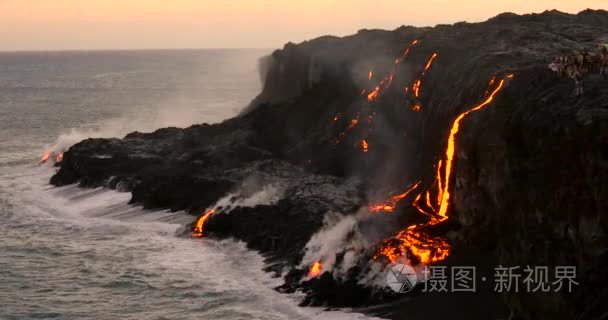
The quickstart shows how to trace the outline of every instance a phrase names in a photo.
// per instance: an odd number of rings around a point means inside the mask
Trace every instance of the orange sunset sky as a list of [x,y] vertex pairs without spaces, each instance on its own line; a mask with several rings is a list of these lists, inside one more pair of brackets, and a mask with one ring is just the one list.
[[298,42],[324,34],[341,35],[351,34],[362,28],[393,29],[401,25],[430,26],[440,23],[451,23],[461,21],[478,22],[506,11],[518,13],[541,12],[549,8],[575,13],[587,8],[608,9],[608,0],[505,0],[499,1],[477,0],[312,0],[303,1],[289,0],[54,0],[0,0],[0,50],[126,49],[151,48],[277,48],[289,41]]

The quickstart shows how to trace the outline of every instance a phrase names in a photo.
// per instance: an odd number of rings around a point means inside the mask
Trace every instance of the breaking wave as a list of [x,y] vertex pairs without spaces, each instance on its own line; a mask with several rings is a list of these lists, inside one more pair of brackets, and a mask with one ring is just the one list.
[[[52,172],[48,167],[18,167],[0,176],[0,198],[4,202],[0,214],[5,252],[0,258],[0,267],[9,275],[6,279],[8,292],[0,297],[0,304],[4,305],[0,317],[17,318],[50,317],[64,318],[83,317],[106,318],[116,317],[136,319],[165,317],[185,319],[215,318],[288,319],[354,319],[367,317],[354,313],[297,307],[298,295],[290,296],[276,292],[273,288],[281,284],[281,280],[263,272],[264,260],[259,254],[246,249],[243,243],[231,240],[217,241],[175,237],[175,233],[181,226],[192,221],[193,217],[182,212],[148,211],[128,204],[131,195],[103,189],[81,189],[74,185],[58,188],[51,187],[47,182]],[[232,202],[247,205],[272,202],[281,196],[281,188],[270,184],[255,192],[245,195],[231,194]],[[115,311],[118,303],[122,308],[120,316]],[[21,298],[27,299],[28,303],[23,305]]]

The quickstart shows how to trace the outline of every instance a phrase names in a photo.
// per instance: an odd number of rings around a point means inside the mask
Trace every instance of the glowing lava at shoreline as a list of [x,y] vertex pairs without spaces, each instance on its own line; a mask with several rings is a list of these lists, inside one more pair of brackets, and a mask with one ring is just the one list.
[[58,164],[62,162],[63,160],[64,155],[62,151],[61,153],[57,154],[57,156],[55,158],[55,163]]
[[53,160],[54,164],[60,164],[63,160],[64,156],[64,152],[58,152],[56,155],[54,151],[46,151],[41,157],[37,165],[41,165],[47,162],[51,159]]
[[44,153],[41,157],[38,163],[39,165],[44,163],[48,161],[52,155],[54,153],[51,151],[47,151],[49,152]]
[[192,235],[192,236],[196,238],[200,238],[203,237],[203,229],[205,221],[213,214],[215,213],[215,209],[212,209],[208,210],[196,220],[194,229]]
[[322,270],[323,269],[321,264],[320,261],[315,261],[313,265],[311,267],[309,271],[308,276],[309,278],[313,278],[316,277],[321,274]]
[[[425,229],[448,220],[448,213],[450,198],[450,186],[454,156],[456,148],[456,136],[460,129],[461,121],[470,113],[481,110],[490,104],[498,93],[504,88],[505,80],[514,78],[512,73],[501,80],[485,101],[459,114],[453,122],[449,133],[445,155],[445,159],[439,160],[436,167],[437,171],[436,182],[432,185],[437,187],[437,198],[431,196],[431,190],[418,194],[412,204],[418,211],[430,217],[427,223],[412,225],[401,231],[394,237],[383,241],[373,259],[377,259],[382,256],[394,263],[400,258],[409,254],[412,259],[423,264],[438,262],[448,257],[450,252],[450,246],[446,239],[429,235]],[[401,198],[391,198],[387,203],[392,204],[385,207],[381,205],[371,206],[370,211],[383,211],[392,212],[398,202],[418,186],[419,183],[407,190]],[[428,211],[422,208],[420,201],[424,198]],[[434,198],[437,202],[438,209],[432,204]],[[494,83],[494,79],[490,81],[490,86]]]

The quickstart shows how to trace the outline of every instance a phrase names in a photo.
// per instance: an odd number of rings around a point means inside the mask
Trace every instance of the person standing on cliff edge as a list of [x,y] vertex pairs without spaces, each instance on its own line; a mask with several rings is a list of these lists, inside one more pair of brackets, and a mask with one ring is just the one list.
[[605,78],[603,79],[608,79],[608,43],[605,43],[600,46],[600,74]]

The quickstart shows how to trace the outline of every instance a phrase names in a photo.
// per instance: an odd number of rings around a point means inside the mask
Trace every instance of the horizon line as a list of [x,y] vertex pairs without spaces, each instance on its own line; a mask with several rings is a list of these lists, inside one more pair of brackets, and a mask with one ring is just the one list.
[[0,49],[0,53],[50,53],[73,52],[103,52],[132,51],[188,51],[211,50],[276,50],[281,48],[249,47],[185,47],[165,48],[151,47],[149,48],[105,48],[83,49],[74,49],[70,48],[62,49],[22,49],[10,50]]

